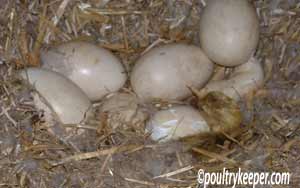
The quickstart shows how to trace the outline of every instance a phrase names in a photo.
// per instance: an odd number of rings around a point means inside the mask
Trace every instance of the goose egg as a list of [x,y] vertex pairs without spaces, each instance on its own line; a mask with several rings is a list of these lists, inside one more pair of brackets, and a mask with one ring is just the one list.
[[47,105],[53,110],[59,119],[63,124],[76,124],[81,122],[84,118],[86,114],[91,106],[91,103],[86,95],[80,88],[67,78],[58,73],[51,71],[43,69],[37,68],[29,68],[20,72],[21,77],[29,82],[44,100]]
[[197,110],[192,107],[184,105],[178,105],[180,106],[175,106],[168,109],[156,112],[148,122],[146,126],[146,131],[151,133],[151,138],[156,141],[166,142],[164,141],[174,140],[185,137],[190,136],[201,133],[207,133],[211,131],[207,123]]
[[246,63],[254,52],[258,43],[259,37],[259,21],[254,8],[247,0],[209,0],[200,17],[200,29],[199,34],[201,47],[210,59],[216,63],[225,66],[234,66]]
[[155,99],[172,100],[179,100],[188,97],[191,93],[187,86],[193,86],[199,88],[203,87],[204,85],[209,79],[213,71],[213,64],[202,51],[201,49],[193,45],[181,44],[170,44],[152,49],[144,55],[136,62],[131,75],[131,84],[133,89],[140,99],[148,102]]
[[121,63],[119,59],[113,55],[110,51],[87,42],[68,42],[52,48],[47,51],[41,52],[41,60],[44,68],[50,69],[60,73],[67,77],[71,80],[76,84],[86,93],[90,100],[94,101],[99,100],[108,93],[117,91],[123,86],[126,80],[126,74],[124,68]]

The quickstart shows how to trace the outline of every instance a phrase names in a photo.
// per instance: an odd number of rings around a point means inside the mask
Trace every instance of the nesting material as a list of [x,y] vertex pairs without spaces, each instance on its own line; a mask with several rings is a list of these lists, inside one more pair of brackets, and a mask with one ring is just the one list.
[[254,8],[247,0],[210,0],[200,15],[200,29],[199,34],[201,47],[210,59],[220,65],[227,66],[234,66],[242,64],[248,61],[248,60],[254,52],[258,43],[259,37],[259,21]]
[[[71,81],[60,74],[55,72],[43,69],[35,68],[29,68],[20,72],[20,76],[25,80],[27,80],[33,86],[41,100],[34,100],[45,103],[54,113],[63,124],[76,124],[81,122],[88,113],[91,106],[91,103],[88,98],[82,90]],[[41,107],[43,107],[43,105],[36,104]],[[49,109],[45,109],[46,111]]]
[[[101,45],[116,52],[124,61],[129,70],[141,52],[163,42],[178,41],[196,43],[201,12],[212,0],[194,1],[190,0],[172,1],[121,1],[104,0],[107,4],[103,7],[98,5],[99,0],[73,1],[69,0],[53,1],[19,1],[1,0],[0,13],[0,44],[0,122],[1,126],[0,153],[0,181],[2,186],[27,187],[33,188],[48,187],[113,187],[116,185],[131,187],[196,187],[196,170],[201,166],[206,171],[212,172],[224,167],[231,169],[243,165],[247,171],[255,171],[260,168],[268,171],[289,172],[293,174],[290,178],[290,187],[299,187],[299,157],[300,149],[299,140],[300,84],[299,57],[300,41],[299,0],[247,0],[255,5],[260,21],[261,33],[259,45],[255,55],[261,59],[265,73],[265,86],[258,90],[253,100],[247,97],[241,102],[243,115],[250,117],[243,125],[241,134],[231,135],[224,140],[212,138],[205,139],[201,136],[194,137],[198,142],[188,145],[179,141],[162,144],[136,138],[135,133],[112,133],[108,130],[98,131],[99,121],[98,116],[87,123],[73,126],[72,130],[81,130],[83,125],[89,134],[85,137],[76,138],[76,143],[90,142],[95,147],[91,149],[73,150],[68,143],[60,141],[54,136],[49,135],[44,123],[45,117],[38,117],[26,85],[14,79],[15,71],[14,66],[25,67],[35,64],[27,56],[39,51],[39,47],[70,40],[96,40]],[[69,134],[63,134],[63,138],[69,140]],[[22,38],[22,31],[28,32],[26,36]],[[194,100],[187,100],[183,103],[191,102],[195,105]],[[130,147],[133,142],[138,147]]]
[[189,96],[191,93],[188,88],[188,86],[193,86],[200,89],[209,79],[213,71],[213,64],[202,51],[201,49],[195,46],[183,44],[168,44],[151,50],[140,58],[133,69],[131,76],[131,84],[133,89],[138,96],[138,97],[147,102],[155,99],[172,100],[179,100]]
[[71,80],[76,84],[86,93],[90,100],[94,101],[99,100],[110,92],[114,92],[120,89],[124,84],[127,78],[124,67],[122,65],[119,59],[110,52],[110,51],[87,42],[68,42],[52,48],[47,51],[41,52],[42,67],[58,72],[69,78]]

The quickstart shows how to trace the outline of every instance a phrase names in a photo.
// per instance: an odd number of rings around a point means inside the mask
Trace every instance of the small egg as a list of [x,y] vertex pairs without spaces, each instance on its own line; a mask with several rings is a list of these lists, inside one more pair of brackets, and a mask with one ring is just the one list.
[[257,46],[259,38],[259,21],[254,8],[247,0],[209,0],[200,17],[200,29],[199,33],[200,41],[200,45],[203,50],[211,60],[220,65],[227,66],[234,66],[246,63],[254,52]]
[[23,70],[19,73],[22,79],[27,80],[34,88],[38,92],[39,96],[43,98],[46,104],[52,109],[59,119],[63,124],[76,124],[81,122],[84,118],[86,114],[91,106],[91,103],[86,95],[80,88],[67,78],[58,73],[51,71],[43,69],[37,68],[30,68]]
[[184,105],[178,105],[180,106],[175,106],[168,109],[159,111],[154,114],[147,123],[146,127],[146,131],[151,133],[151,139],[155,141],[166,142],[164,141],[174,140],[185,137],[195,135],[201,133],[209,133],[210,129],[207,123],[197,110],[192,107]]
[[187,86],[193,86],[200,89],[209,79],[213,72],[213,64],[202,51],[201,49],[193,45],[181,44],[169,44],[152,49],[144,55],[136,62],[131,75],[131,84],[133,89],[140,99],[145,102],[148,102],[155,99],[170,100],[179,100],[187,97],[191,95],[191,93]]
[[120,60],[109,51],[103,48],[97,46],[93,44],[86,42],[68,42],[52,48],[47,51],[42,52],[41,55],[42,67],[48,69],[58,72],[69,78],[71,80],[76,84],[86,93],[90,100],[95,101],[99,100],[108,93],[117,91],[123,86],[126,81],[127,77],[124,68],[121,63]]

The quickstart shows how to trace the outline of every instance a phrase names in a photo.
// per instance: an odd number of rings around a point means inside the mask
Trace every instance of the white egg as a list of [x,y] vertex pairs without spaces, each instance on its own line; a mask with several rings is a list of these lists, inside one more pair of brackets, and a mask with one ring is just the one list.
[[71,81],[60,74],[55,72],[43,69],[37,68],[29,68],[20,72],[21,77],[29,82],[35,89],[38,93],[44,100],[47,105],[52,109],[59,119],[63,124],[76,124],[81,122],[84,118],[86,114],[91,106],[91,103],[85,93],[76,85]]
[[93,44],[85,42],[68,42],[52,48],[49,50],[41,53],[42,67],[58,72],[69,78],[71,80],[76,84],[86,93],[90,100],[94,101],[99,100],[108,93],[117,91],[123,86],[126,81],[127,77],[124,68],[121,63],[120,60],[109,51],[103,48],[97,46]]
[[146,125],[146,131],[151,133],[151,138],[155,141],[166,142],[164,141],[174,140],[185,137],[190,136],[201,133],[207,133],[211,131],[207,123],[197,110],[189,106],[181,105],[179,106],[175,106],[168,109],[167,110],[163,110],[156,112]]
[[214,91],[221,92],[227,96],[237,101],[251,93],[254,92],[263,85],[264,81],[264,71],[260,61],[253,57],[245,63],[234,68],[234,69],[227,79],[221,80],[211,80],[204,88],[199,91],[199,96],[204,96],[208,93]]
[[133,89],[138,96],[140,98],[144,101],[150,101],[154,99],[175,100],[179,100],[189,96],[191,93],[187,86],[193,86],[200,89],[209,79],[213,71],[213,64],[206,56],[201,49],[193,45],[179,44],[168,44],[151,50],[144,55],[136,62],[131,75],[131,84]]
[[247,0],[210,0],[200,15],[200,29],[199,34],[201,47],[210,59],[216,63],[225,66],[234,66],[246,63],[254,52],[258,43],[259,37],[259,21],[254,8]]

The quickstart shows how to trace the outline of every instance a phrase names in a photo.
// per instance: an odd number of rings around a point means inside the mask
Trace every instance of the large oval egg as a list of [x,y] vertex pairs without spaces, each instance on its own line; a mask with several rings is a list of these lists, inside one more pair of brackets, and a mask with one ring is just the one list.
[[76,85],[71,81],[60,74],[55,72],[43,69],[37,68],[28,68],[28,69],[21,71],[20,74],[23,79],[28,81],[45,101],[48,106],[53,110],[59,119],[63,124],[76,124],[81,122],[84,118],[90,107],[91,107],[91,103],[85,93]]
[[151,50],[144,55],[136,62],[131,75],[131,84],[133,89],[138,96],[140,98],[144,101],[150,101],[155,99],[172,100],[179,100],[189,96],[191,93],[187,86],[192,86],[200,88],[208,81],[213,71],[213,64],[202,51],[201,49],[193,45],[179,44],[168,44]]
[[258,43],[259,35],[259,22],[254,7],[246,0],[210,0],[202,12],[200,19],[200,30],[199,34],[201,47],[210,59],[218,64],[225,66],[236,66],[247,62],[255,50]]
[[69,78],[71,80],[76,84],[86,93],[90,100],[95,101],[99,100],[108,93],[117,91],[123,86],[126,80],[126,74],[124,68],[121,63],[119,59],[113,55],[110,51],[87,42],[68,42],[52,48],[47,51],[42,52],[41,55],[42,67],[58,72]]
[[156,112],[148,122],[146,126],[146,131],[151,133],[151,138],[155,141],[166,142],[164,141],[174,140],[185,137],[195,135],[201,133],[207,133],[211,131],[207,123],[197,110],[189,106],[181,105],[179,106],[175,106],[168,109]]

